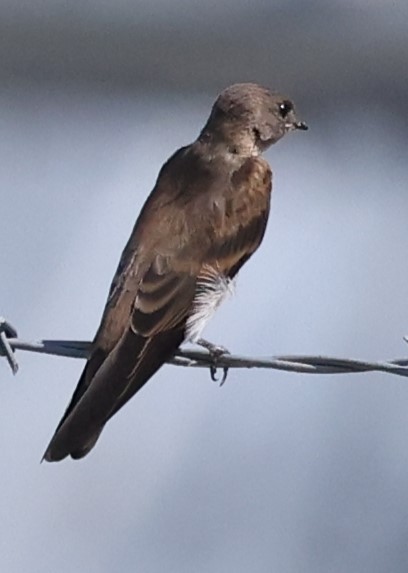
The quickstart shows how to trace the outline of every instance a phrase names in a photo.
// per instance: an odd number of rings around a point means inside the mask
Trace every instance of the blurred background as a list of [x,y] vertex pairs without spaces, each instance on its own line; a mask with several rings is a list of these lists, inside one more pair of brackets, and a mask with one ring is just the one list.
[[[262,248],[240,274],[236,297],[224,304],[205,336],[242,355],[321,354],[377,360],[408,355],[402,336],[408,333],[407,215],[408,211],[407,111],[408,5],[404,0],[299,1],[97,0],[74,2],[43,0],[0,0],[0,311],[25,339],[54,338],[91,339],[96,331],[112,276],[134,222],[165,158],[197,136],[219,91],[233,82],[256,81],[283,92],[295,100],[300,117],[310,125],[308,133],[294,133],[266,152],[274,170],[274,194],[270,224]],[[0,567],[4,572],[155,572],[406,573],[408,564],[408,385],[405,379],[380,374],[316,376],[257,370],[231,372],[222,389],[210,381],[209,372],[166,366],[108,425],[96,448],[85,460],[40,465],[41,456],[77,383],[84,362],[19,352],[20,373],[14,380],[4,359],[0,361],[0,445],[3,465],[0,474]]]

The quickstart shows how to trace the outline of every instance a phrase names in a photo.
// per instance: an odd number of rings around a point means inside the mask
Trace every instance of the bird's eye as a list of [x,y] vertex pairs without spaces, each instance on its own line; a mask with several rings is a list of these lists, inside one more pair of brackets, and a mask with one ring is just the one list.
[[293,110],[293,107],[290,101],[284,101],[279,104],[279,112],[282,118],[286,118],[289,112]]

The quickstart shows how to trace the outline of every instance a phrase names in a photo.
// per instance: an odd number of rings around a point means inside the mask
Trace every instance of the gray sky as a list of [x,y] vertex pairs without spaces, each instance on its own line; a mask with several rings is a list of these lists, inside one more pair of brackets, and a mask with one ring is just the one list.
[[[39,460],[78,380],[82,361],[19,353],[20,373],[13,380],[5,361],[0,361],[0,444],[3,462],[0,478],[0,566],[7,572],[79,571],[214,572],[355,573],[406,572],[408,565],[408,448],[408,392],[405,380],[379,374],[316,377],[266,371],[231,371],[223,389],[210,381],[208,372],[167,366],[109,423],[95,449],[84,461],[39,465]],[[391,95],[393,73],[399,95],[405,92],[395,59],[385,69],[379,57],[373,100],[360,97],[369,93],[373,75],[360,75],[360,83],[339,100],[302,80],[292,96],[311,131],[290,135],[267,153],[275,174],[271,221],[262,248],[240,274],[236,296],[222,308],[205,334],[237,354],[257,355],[312,353],[372,359],[406,356],[407,348],[401,337],[408,332],[406,302],[408,298],[406,213],[408,208],[405,114]],[[0,312],[14,324],[23,338],[93,338],[118,259],[143,201],[153,185],[161,164],[176,148],[196,138],[223,78],[214,78],[215,61],[200,60],[191,43],[188,58],[202,70],[190,89],[166,91],[168,69],[158,60],[153,88],[142,74],[139,87],[110,78],[108,84],[85,84],[62,74],[60,81],[42,78],[30,64],[27,76],[11,72],[0,96],[1,283]],[[398,30],[403,3],[392,3],[393,11],[354,2],[333,20],[333,37],[340,37],[343,23],[356,30],[356,13],[361,13],[363,34],[355,37],[356,45],[372,42],[369,31],[382,22],[385,31]],[[365,65],[358,50],[345,67],[340,56],[351,48],[349,40],[334,47],[321,45],[321,68],[304,70],[335,86],[337,73],[352,79]],[[301,66],[304,53],[288,40],[288,52],[280,57],[280,84],[297,87],[290,63]],[[5,2],[0,8],[17,31],[30,20]],[[385,53],[400,37],[388,33],[369,46],[372,53]],[[327,33],[316,12],[308,37],[322,37]],[[261,80],[273,87],[274,79],[265,59]],[[55,9],[55,18],[69,30],[73,19]],[[234,80],[249,79],[236,63]],[[298,5],[290,2],[286,16],[288,24]],[[245,27],[240,3],[235,18]],[[267,4],[259,1],[258,13],[261,20]],[[104,19],[95,6],[95,26]],[[121,42],[115,30],[108,43]],[[283,19],[280,2],[273,9]]]

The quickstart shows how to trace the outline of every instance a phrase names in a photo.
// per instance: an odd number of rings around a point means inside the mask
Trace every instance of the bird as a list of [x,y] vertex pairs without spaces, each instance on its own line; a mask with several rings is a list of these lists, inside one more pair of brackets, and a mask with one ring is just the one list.
[[91,346],[91,351],[71,400],[42,458],[50,462],[67,458],[80,459],[87,455],[95,445],[105,425],[144,385],[184,342],[199,343],[215,355],[221,348],[201,338],[202,331],[221,303],[232,290],[237,273],[259,247],[263,239],[269,215],[272,186],[272,171],[262,153],[289,132],[308,129],[306,124],[298,120],[294,105],[290,99],[255,83],[238,83],[225,88],[216,99],[206,123],[194,142],[179,149],[163,164],[153,189],[142,208],[121,258],[111,286],[100,324]]

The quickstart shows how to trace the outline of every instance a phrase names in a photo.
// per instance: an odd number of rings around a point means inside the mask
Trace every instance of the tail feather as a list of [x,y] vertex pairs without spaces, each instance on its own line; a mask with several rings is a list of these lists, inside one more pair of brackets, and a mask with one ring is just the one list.
[[88,360],[85,366],[75,390],[69,403],[54,433],[55,435],[71,413],[84,394],[97,371],[107,357],[107,352],[102,350],[103,349],[97,347]]
[[80,459],[86,456],[92,449],[95,445],[103,429],[103,427],[96,432],[90,437],[88,441],[79,448],[70,452],[70,456],[74,459]]
[[75,459],[85,456],[94,446],[105,424],[147,381],[178,348],[183,338],[183,331],[170,331],[159,334],[151,339],[147,339],[129,330],[105,359],[90,379],[86,371],[86,367],[71,401],[44,455],[45,461],[60,461],[69,455]]

